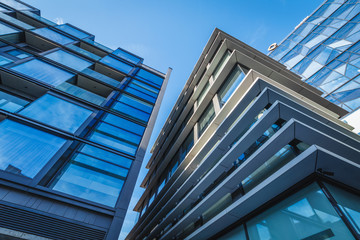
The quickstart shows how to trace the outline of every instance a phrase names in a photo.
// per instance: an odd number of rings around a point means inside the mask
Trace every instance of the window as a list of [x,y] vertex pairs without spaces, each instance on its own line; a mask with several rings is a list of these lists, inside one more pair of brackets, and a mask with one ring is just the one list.
[[[116,155],[87,145],[77,153],[75,155],[67,166],[63,170],[51,187],[55,190],[88,200],[100,203],[112,207],[114,207],[128,173],[128,169],[116,165],[99,159],[105,156],[102,154],[96,154],[96,156],[91,156],[89,153],[89,146],[90,148],[90,153],[99,153],[104,152],[107,156],[111,155],[117,157]],[[112,159],[110,158],[112,162],[117,162]]]
[[69,53],[62,50],[58,50],[54,52],[53,52],[44,56],[47,58],[53,60],[61,64],[69,67],[76,70],[81,71],[88,67],[92,65],[93,63],[78,57],[74,55]]
[[166,177],[161,183],[158,188],[157,193],[158,194],[159,194],[165,185],[166,181]]
[[199,127],[199,137],[201,136],[204,131],[213,119],[214,119],[215,115],[215,111],[212,103],[210,103],[201,116],[198,121]]
[[249,236],[251,240],[264,239],[292,239],[296,240],[305,239],[330,239],[334,240],[353,239],[354,238],[349,231],[322,191],[317,184],[312,184],[312,185],[289,197],[273,207],[251,220],[247,222],[247,227]]
[[113,54],[126,60],[134,64],[137,64],[142,60],[138,57],[137,57],[134,55],[130,53],[119,48],[115,50],[112,54]]
[[65,36],[59,33],[48,28],[40,28],[38,29],[32,30],[33,32],[38,34],[41,36],[46,38],[50,40],[58,43],[62,45],[65,45],[74,42],[75,40]]
[[61,30],[71,35],[81,39],[84,38],[89,37],[90,35],[80,30],[73,27],[68,24],[64,24],[56,26],[56,28]]
[[114,105],[113,109],[118,111],[132,118],[137,119],[144,122],[147,122],[150,116],[151,111],[152,107],[151,105],[142,101],[125,94],[123,94],[119,99],[117,103]]
[[245,225],[240,225],[240,226],[233,230],[227,234],[219,238],[216,239],[218,240],[247,240],[245,231],[244,226]]
[[107,114],[103,119],[103,121],[111,124],[118,127],[134,133],[140,135],[142,135],[145,129],[146,128],[135,123],[117,116],[111,114]]
[[13,67],[11,69],[15,71],[23,74],[27,76],[54,86],[57,86],[62,83],[74,77],[75,75],[71,73],[56,67],[52,65],[36,59],[34,59],[29,61]]
[[236,66],[232,71],[229,76],[228,76],[219,90],[218,93],[220,103],[220,107],[222,107],[228,100],[232,94],[238,86],[242,81],[244,79],[245,75],[243,71],[240,67],[241,66]]
[[101,62],[107,65],[123,72],[127,74],[133,69],[133,66],[131,66],[123,62],[112,57],[108,55],[101,59],[100,62]]
[[213,77],[215,81],[217,77],[218,77],[221,72],[221,71],[225,65],[227,61],[230,57],[231,53],[228,49],[224,54],[215,68],[213,72]]
[[69,102],[48,94],[47,94],[35,101],[19,113],[28,117],[45,123],[64,130],[74,133],[85,121],[92,113],[92,111]]
[[10,120],[5,120],[0,123],[0,166],[3,170],[32,178],[36,175],[64,144],[67,140],[55,136]]
[[26,106],[26,105],[30,102],[10,94],[6,93],[5,92],[0,90],[0,108],[7,111],[12,112],[16,112],[20,110]]
[[143,69],[141,69],[137,72],[136,77],[138,78],[159,88],[160,88],[164,79],[163,78],[148,71]]
[[1,22],[0,23],[0,35],[5,35],[9,34],[18,33],[21,31],[19,30],[18,30],[7,25]]
[[126,92],[130,93],[139,97],[150,102],[155,103],[157,96],[159,91],[156,89],[152,87],[134,79],[128,84],[128,85],[125,89]]
[[0,56],[0,66],[4,66],[5,65],[13,62],[14,61],[10,59],[3,56]]
[[29,7],[14,0],[2,0],[1,2],[4,4],[9,6],[17,10],[31,10],[33,9]]
[[198,98],[197,99],[197,105],[198,107],[204,98],[210,86],[210,84],[208,80],[205,85],[199,94]]
[[19,59],[22,59],[32,56],[32,55],[22,50],[18,49],[15,49],[11,50],[6,52],[6,53],[15,57]]

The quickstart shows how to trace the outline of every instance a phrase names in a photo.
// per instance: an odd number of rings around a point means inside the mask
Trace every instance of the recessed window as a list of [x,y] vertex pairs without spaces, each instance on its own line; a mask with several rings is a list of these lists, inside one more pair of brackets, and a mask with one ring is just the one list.
[[199,127],[199,136],[203,135],[202,134],[213,119],[214,119],[215,115],[215,111],[212,103],[210,103],[210,104],[205,110],[201,116],[198,121]]
[[6,171],[32,178],[36,175],[55,154],[63,145],[67,141],[64,139],[47,133],[10,120],[5,120],[0,123],[0,168]]
[[213,78],[216,79],[219,75],[221,72],[221,71],[227,62],[231,55],[231,53],[228,49],[224,54],[215,68],[213,72]]
[[7,111],[12,112],[16,112],[24,108],[29,102],[29,101],[23,99],[7,93],[3,91],[0,90],[0,108]]

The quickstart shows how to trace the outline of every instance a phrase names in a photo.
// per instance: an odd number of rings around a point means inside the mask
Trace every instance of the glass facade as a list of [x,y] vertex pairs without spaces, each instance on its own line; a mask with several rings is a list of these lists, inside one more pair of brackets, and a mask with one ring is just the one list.
[[[355,239],[326,195],[316,182],[294,194],[262,213],[246,222],[246,231],[243,224],[218,239],[245,239],[254,240],[277,239],[340,239]],[[329,189],[333,189],[339,197],[347,202],[351,202],[355,196],[345,191],[328,184]],[[246,238],[245,230],[248,236]]]
[[357,110],[360,106],[360,86],[357,79],[360,74],[358,70],[360,66],[358,62],[360,45],[358,42],[360,35],[359,27],[360,23],[360,3],[356,1],[346,0],[335,1],[327,0],[311,15],[294,30],[269,56],[282,63],[289,69],[301,76],[304,81],[322,91],[325,98],[351,112]]

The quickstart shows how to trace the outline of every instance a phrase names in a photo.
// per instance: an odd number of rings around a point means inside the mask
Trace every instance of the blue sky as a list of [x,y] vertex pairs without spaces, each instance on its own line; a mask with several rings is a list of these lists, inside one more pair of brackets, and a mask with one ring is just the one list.
[[[158,0],[154,1],[144,0],[131,1],[127,0],[23,0],[40,9],[43,17],[59,22],[70,23],[95,35],[95,40],[111,48],[122,47],[144,58],[144,63],[165,73],[169,66],[173,69],[150,143],[149,148],[151,147],[201,53],[215,27],[224,31],[266,54],[269,45],[275,42],[279,43],[284,38],[308,15],[321,4],[324,0],[225,0],[221,1],[211,0]],[[129,215],[124,224],[122,239],[131,228],[134,215]],[[133,199],[138,198],[142,193],[141,189],[136,188]],[[143,169],[138,177],[142,180],[147,172]],[[145,163],[149,157],[149,153],[146,154]],[[134,207],[134,200],[130,207]]]

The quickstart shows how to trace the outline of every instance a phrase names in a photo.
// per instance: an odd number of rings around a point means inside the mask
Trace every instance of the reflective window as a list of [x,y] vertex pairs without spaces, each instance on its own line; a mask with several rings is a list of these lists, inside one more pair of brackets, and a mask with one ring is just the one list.
[[31,30],[35,33],[39,34],[39,35],[44,37],[48,39],[63,45],[70,43],[75,41],[75,40],[65,36],[57,32],[47,28],[38,28],[40,29]]
[[125,119],[111,114],[107,114],[106,117],[103,118],[103,121],[109,123],[113,125],[124,129],[131,132],[135,133],[139,135],[142,135],[145,129],[146,128],[135,123]]
[[83,55],[91,58],[96,61],[100,60],[102,58],[97,55],[86,50],[75,45],[67,45],[66,47],[71,49]]
[[23,11],[21,12],[27,15],[32,17],[33,18],[37,19],[39,21],[51,26],[56,26],[57,24],[49,20],[38,15],[31,11]]
[[29,61],[13,67],[10,69],[12,69],[18,72],[51,85],[56,86],[66,81],[75,76],[75,75],[71,73],[56,67],[52,65],[36,59],[34,59]]
[[125,89],[126,92],[133,94],[141,98],[150,102],[155,103],[157,97],[158,91],[158,90],[136,80],[132,80],[129,84]]
[[273,207],[251,220],[247,222],[248,233],[251,240],[278,239],[292,239],[296,240],[309,239],[329,239],[333,240],[354,239],[354,238],[328,200],[317,184],[312,184],[312,185],[289,197]]
[[216,79],[219,75],[221,71],[230,57],[231,53],[228,49],[224,54],[215,68],[213,72],[213,78]]
[[73,36],[80,38],[80,39],[85,38],[89,36],[90,36],[90,35],[82,31],[71,26],[67,24],[64,24],[56,26],[56,28],[61,30]]
[[242,81],[245,76],[244,72],[242,70],[239,66],[236,66],[232,71],[223,84],[219,90],[218,93],[220,104],[221,107],[225,104],[235,90]]
[[199,105],[202,101],[206,95],[207,92],[210,86],[210,84],[208,80],[205,85],[202,89],[197,99],[197,106],[199,106]]
[[20,49],[15,49],[11,50],[6,52],[6,53],[11,55],[19,59],[22,59],[32,56],[31,54],[24,51]]
[[210,104],[205,110],[201,116],[198,121],[199,125],[199,136],[201,136],[204,131],[214,118],[215,116],[215,111],[212,103],[210,103]]
[[100,203],[114,208],[117,199],[119,195],[128,172],[128,170],[100,160],[95,158],[78,153],[73,158],[69,164],[66,167],[53,185],[53,189],[88,200]]
[[109,66],[121,71],[127,74],[133,69],[133,66],[131,66],[123,62],[112,57],[108,55],[101,59],[100,62],[104,63]]
[[83,73],[97,79],[98,80],[112,86],[116,87],[118,86],[120,82],[116,81],[116,80],[102,74],[98,72],[88,68],[87,68],[82,71],[82,73]]
[[93,63],[78,57],[74,55],[69,53],[62,50],[58,50],[49,54],[45,55],[45,57],[55,61],[63,65],[68,66],[76,70],[81,71],[88,67],[92,65]]
[[164,179],[159,186],[157,192],[157,194],[159,194],[165,185],[166,181],[166,179]]
[[142,101],[131,97],[127,95],[123,94],[120,98],[118,102],[114,105],[113,109],[118,111],[132,118],[134,118],[144,122],[148,121],[149,117],[150,117],[151,105],[146,103]]
[[334,198],[339,206],[345,214],[349,221],[353,226],[357,233],[360,234],[360,208],[359,204],[360,200],[360,197],[352,193],[346,191],[342,189],[329,184],[326,184],[326,186],[329,190],[331,194]]
[[31,10],[33,9],[21,3],[14,0],[1,0],[1,4],[2,3],[11,7],[17,10]]
[[30,101],[27,101],[18,97],[11,95],[0,90],[0,108],[7,111],[12,112],[16,112],[25,107],[29,102]]
[[5,120],[0,123],[0,166],[3,170],[33,178],[55,154],[63,145],[66,141],[66,140],[30,127],[21,124],[10,120]]
[[105,98],[96,94],[86,90],[82,88],[67,82],[65,82],[55,88],[59,89],[72,95],[85,100],[91,102],[95,104],[100,105],[105,101]]
[[0,35],[4,35],[8,34],[17,33],[21,31],[19,30],[18,30],[9,26],[4,24],[5,23],[0,22]]
[[47,94],[42,97],[30,104],[30,105],[19,113],[23,115],[45,123],[64,130],[74,133],[85,121],[92,113],[92,111],[69,102],[48,94]]
[[13,62],[14,61],[3,56],[0,56],[0,66],[2,66]]
[[160,88],[164,79],[163,78],[159,76],[149,72],[149,71],[142,69],[141,69],[137,72],[136,77],[139,78],[139,79],[151,84],[151,85],[155,85],[155,86]]
[[134,55],[128,52],[121,49],[117,49],[111,54],[113,54],[126,60],[134,64],[137,64],[142,60],[138,57],[137,57]]

